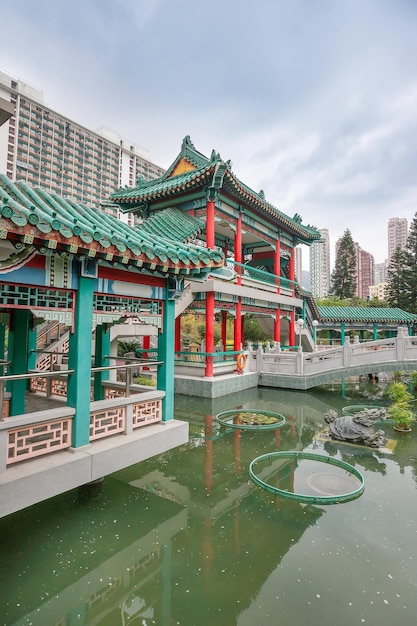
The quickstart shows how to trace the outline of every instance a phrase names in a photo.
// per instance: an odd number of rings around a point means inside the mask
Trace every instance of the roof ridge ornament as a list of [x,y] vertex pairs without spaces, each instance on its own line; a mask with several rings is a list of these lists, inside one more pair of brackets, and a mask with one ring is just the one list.
[[191,140],[190,135],[188,135],[184,137],[182,144],[181,151],[185,151],[188,148],[195,150],[195,147]]

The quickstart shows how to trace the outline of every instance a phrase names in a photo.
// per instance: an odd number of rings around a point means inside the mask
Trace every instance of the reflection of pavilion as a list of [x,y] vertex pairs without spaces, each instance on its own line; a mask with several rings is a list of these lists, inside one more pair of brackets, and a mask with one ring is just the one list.
[[[323,511],[316,507],[302,507],[296,502],[283,502],[263,492],[248,480],[247,467],[253,455],[253,446],[250,442],[253,435],[236,430],[232,432],[219,432],[215,426],[213,415],[206,414],[204,420],[204,438],[190,445],[183,453],[183,462],[178,462],[165,473],[165,465],[154,467],[143,476],[138,477],[136,468],[128,468],[118,476],[141,489],[155,491],[163,497],[187,506],[189,516],[187,532],[175,536],[173,550],[187,555],[180,587],[177,589],[172,604],[172,620],[184,624],[209,623],[210,616],[221,615],[221,624],[235,624],[238,615],[248,605],[286,553],[302,536],[307,527],[315,523]],[[259,434],[261,449],[276,450],[283,440],[291,440],[298,446],[295,426],[291,421],[280,431]],[[195,600],[190,605],[186,589],[191,589]],[[181,612],[181,607],[186,605],[187,613]],[[170,475],[175,472],[175,481]]]
[[[2,578],[2,617],[11,616],[7,622],[17,625],[30,623],[34,626],[44,626],[48,624],[95,624],[111,617],[112,626],[123,626],[133,623],[141,624],[140,617],[153,616],[162,624],[170,624],[166,616],[169,610],[171,593],[170,582],[171,545],[174,537],[187,525],[187,512],[183,507],[130,488],[109,478],[105,483],[101,497],[97,501],[99,506],[77,507],[77,515],[68,516],[65,510],[51,511],[46,504],[40,505],[45,519],[49,519],[47,543],[26,533],[23,527],[15,528],[2,552],[0,574]],[[33,606],[23,608],[19,600],[21,596],[33,599]],[[29,568],[25,559],[32,551]],[[102,508],[101,498],[110,506]],[[167,580],[167,584],[160,585],[161,577]],[[15,541],[21,543],[17,548]],[[141,513],[137,516],[138,507]]]

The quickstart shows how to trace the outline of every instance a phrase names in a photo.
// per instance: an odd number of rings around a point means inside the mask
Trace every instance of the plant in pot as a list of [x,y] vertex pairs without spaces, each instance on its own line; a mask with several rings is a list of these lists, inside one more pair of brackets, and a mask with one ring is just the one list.
[[387,417],[394,420],[394,429],[397,431],[406,432],[410,432],[412,423],[416,420],[410,408],[410,404],[413,398],[407,388],[406,384],[402,382],[392,382],[388,387],[388,395],[392,403],[387,410]]
[[412,371],[411,373],[410,371],[409,381],[411,385],[413,391],[417,391],[417,371]]

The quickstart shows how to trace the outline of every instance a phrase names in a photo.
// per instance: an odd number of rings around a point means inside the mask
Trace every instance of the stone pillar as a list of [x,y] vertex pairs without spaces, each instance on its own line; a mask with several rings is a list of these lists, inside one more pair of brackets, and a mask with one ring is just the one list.
[[69,369],[73,369],[74,373],[68,376],[68,406],[76,409],[72,427],[72,446],[75,448],[89,444],[90,412],[92,329],[92,317],[94,286],[94,279],[80,276],[78,290],[76,294],[74,328],[69,339],[69,359],[68,363]]

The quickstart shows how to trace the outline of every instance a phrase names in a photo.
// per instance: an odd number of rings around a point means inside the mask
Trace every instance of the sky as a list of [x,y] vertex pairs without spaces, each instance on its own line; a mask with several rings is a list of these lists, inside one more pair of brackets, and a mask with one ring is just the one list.
[[166,169],[179,153],[184,136],[189,135],[197,150],[208,156],[214,148],[224,160],[232,160],[234,174],[255,191],[264,190],[267,201],[291,217],[298,212],[306,224],[329,229],[333,261],[335,241],[349,228],[355,241],[381,264],[387,257],[387,224],[390,217],[406,217],[410,224],[417,210],[417,0],[209,0],[5,0],[1,0],[0,69],[43,90],[45,105],[93,130],[103,125],[147,149],[147,158]]

